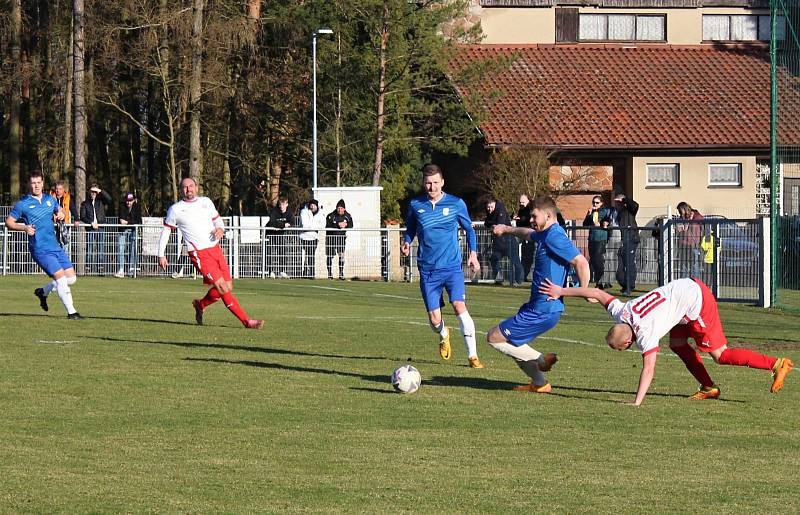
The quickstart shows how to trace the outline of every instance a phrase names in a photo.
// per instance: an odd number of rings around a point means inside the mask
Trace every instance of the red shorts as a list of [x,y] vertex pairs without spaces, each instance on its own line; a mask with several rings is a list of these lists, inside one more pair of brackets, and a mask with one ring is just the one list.
[[684,325],[677,325],[670,330],[670,342],[680,343],[688,341],[689,337],[693,338],[697,345],[697,349],[703,352],[711,352],[727,344],[727,340],[724,334],[717,307],[717,303],[710,289],[700,280],[695,278],[694,281],[700,286],[702,293],[702,306],[699,318]]
[[209,285],[213,284],[221,278],[228,282],[232,280],[228,265],[219,245],[213,247],[199,250],[189,251],[188,253],[191,261],[197,271],[202,277],[204,283]]

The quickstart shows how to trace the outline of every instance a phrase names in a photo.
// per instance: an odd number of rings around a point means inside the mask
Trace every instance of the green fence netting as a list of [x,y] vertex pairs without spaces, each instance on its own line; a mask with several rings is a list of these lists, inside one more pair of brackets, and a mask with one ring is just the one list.
[[800,122],[800,44],[800,0],[770,0],[772,26],[770,48],[771,74],[771,139],[770,198],[772,260],[771,265],[771,302],[778,307],[800,310]]

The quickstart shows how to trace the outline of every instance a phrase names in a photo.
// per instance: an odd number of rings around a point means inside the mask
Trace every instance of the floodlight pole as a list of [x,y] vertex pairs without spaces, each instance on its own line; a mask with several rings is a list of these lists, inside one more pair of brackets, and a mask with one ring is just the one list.
[[312,194],[316,194],[318,182],[318,168],[317,163],[318,159],[317,152],[317,75],[316,55],[317,39],[317,34],[333,34],[333,30],[328,28],[319,28],[312,33],[312,79],[313,97],[312,110],[313,114],[312,129],[312,159],[313,181],[313,187]]

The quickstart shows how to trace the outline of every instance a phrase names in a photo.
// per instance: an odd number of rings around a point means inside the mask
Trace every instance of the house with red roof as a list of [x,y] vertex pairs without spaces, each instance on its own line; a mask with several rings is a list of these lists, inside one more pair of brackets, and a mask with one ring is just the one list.
[[[452,64],[457,67],[485,58],[504,58],[511,64],[488,77],[475,91],[459,90],[460,95],[497,91],[483,106],[485,113],[479,128],[486,148],[518,148],[545,149],[550,156],[550,183],[563,193],[557,203],[567,218],[582,219],[594,193],[609,194],[618,185],[640,204],[639,223],[644,223],[684,200],[704,213],[746,218],[769,213],[770,67],[768,48],[771,26],[767,0],[474,0],[462,24],[481,23],[485,38],[481,44],[464,46]],[[800,123],[793,120],[800,111],[800,94],[781,105],[781,140],[800,142]],[[782,176],[785,188],[800,187],[800,173],[788,168]],[[800,81],[783,70],[780,81],[799,90]],[[786,25],[779,19],[777,37],[783,39]]]

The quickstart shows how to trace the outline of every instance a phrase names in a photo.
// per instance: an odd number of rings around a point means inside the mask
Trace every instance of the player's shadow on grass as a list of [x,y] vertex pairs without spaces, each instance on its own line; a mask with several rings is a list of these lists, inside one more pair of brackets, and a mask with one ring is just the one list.
[[266,369],[291,371],[350,377],[361,379],[367,381],[382,383],[387,383],[389,379],[389,374],[371,375],[327,369],[285,365],[260,361],[240,360],[229,360],[214,358],[184,358],[184,361],[215,363],[220,364],[241,365]]
[[329,358],[363,360],[385,360],[390,359],[384,356],[359,356],[315,353],[275,348],[238,345],[233,344],[213,343],[184,342],[172,341],[146,340],[134,340],[127,338],[116,338],[108,336],[99,337],[93,335],[86,338],[119,343],[137,343],[174,346],[184,348],[235,350],[261,353]]
[[[560,393],[565,390],[571,392],[599,393],[610,394],[617,394],[629,396],[635,396],[636,392],[619,390],[594,388],[568,386],[564,386],[553,384],[553,390],[551,395],[569,398],[574,398],[584,400],[592,400],[612,402],[616,403],[620,401],[609,399],[602,399],[590,396]],[[647,397],[660,397],[686,399],[688,396],[684,394],[672,393],[648,392]],[[742,403],[745,401],[732,399],[716,399],[717,402],[727,402]]]

